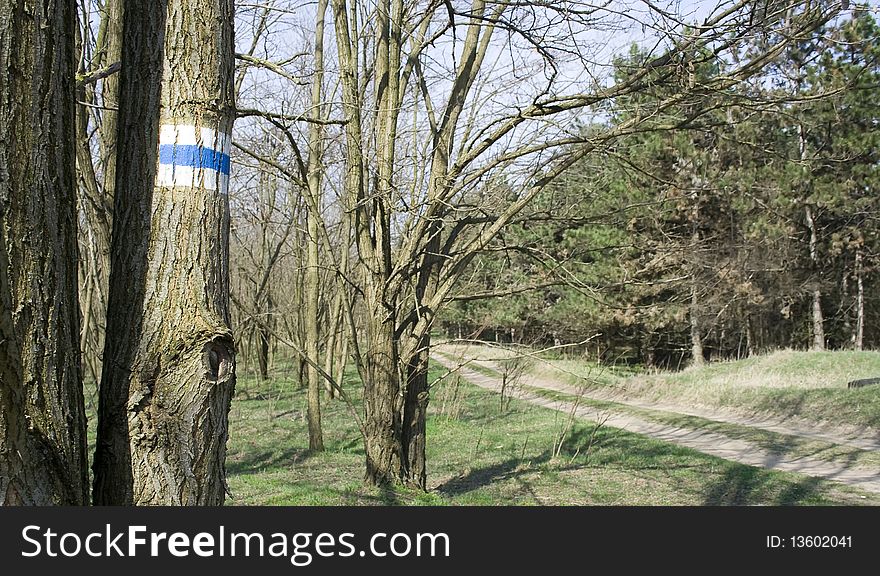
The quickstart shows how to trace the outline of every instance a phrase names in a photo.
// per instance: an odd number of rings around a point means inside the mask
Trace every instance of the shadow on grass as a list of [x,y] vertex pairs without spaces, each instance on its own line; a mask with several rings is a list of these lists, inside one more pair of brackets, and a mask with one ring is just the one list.
[[309,450],[297,447],[290,447],[282,450],[249,451],[242,454],[230,455],[226,463],[227,475],[248,474],[255,474],[270,468],[286,467],[293,466],[304,461],[313,454]]
[[[445,496],[452,497],[461,495],[490,485],[497,481],[509,478],[516,478],[522,475],[525,471],[518,471],[521,461],[517,459],[509,459],[504,462],[470,471],[463,475],[452,479],[437,487],[436,491]],[[550,452],[546,451],[537,458],[532,458],[532,464],[539,464],[549,461]]]
[[[732,465],[719,479],[707,487],[702,503],[705,506],[732,506],[747,505],[766,500],[768,493],[772,488],[769,484],[770,480],[768,472],[762,469],[741,465]],[[806,498],[819,493],[821,479],[806,476],[797,482],[790,483],[767,503],[780,506],[801,504]]]
[[[770,470],[726,460],[715,459],[723,463],[724,470],[719,477],[705,472],[707,462],[703,460],[704,456],[698,456],[699,460],[693,460],[698,453],[690,449],[662,442],[651,442],[647,444],[636,437],[628,435],[617,439],[617,454],[610,454],[609,465],[618,458],[620,467],[633,472],[656,469],[666,472],[687,469],[705,479],[697,488],[701,506],[715,506],[748,505],[759,503],[782,506],[802,504],[806,501],[822,497],[822,478],[803,476],[795,481],[783,481]],[[784,451],[794,447],[796,443],[783,442],[776,447]],[[775,457],[766,464],[771,466],[779,457]]]
[[[742,464],[716,459],[724,464],[720,475],[709,471],[719,466],[693,450],[613,430],[602,430],[594,438],[593,449],[585,453],[592,434],[592,427],[583,427],[573,433],[555,460],[554,470],[563,471],[594,468],[598,471],[610,467],[634,476],[680,484],[682,490],[694,491],[695,504],[706,506],[747,505],[759,503],[773,505],[797,505],[822,496],[821,479],[806,476],[794,481],[782,481],[770,471]],[[524,459],[514,458],[472,470],[437,487],[435,492],[448,497],[454,497],[487,487],[494,483],[508,480],[527,485],[526,476],[534,473],[535,469],[554,460],[551,449],[536,455],[528,455]],[[523,460],[529,462],[530,466],[523,466]]]
[[401,505],[401,500],[399,496],[391,486],[382,486],[379,488],[380,492],[378,499],[382,504],[387,505]]
[[[546,464],[553,460],[552,450],[546,450],[537,455],[530,454],[523,458],[511,458],[499,463],[472,470],[437,487],[436,492],[443,495],[451,497],[464,494],[490,485],[500,480],[513,479],[530,490],[530,485],[522,478],[525,474],[534,472],[534,467]],[[563,463],[558,466],[557,470],[568,470],[586,467],[586,454],[582,454],[577,448],[586,445],[589,441],[592,431],[592,427],[578,427],[571,433],[560,451],[558,460]],[[523,467],[524,462],[528,462],[529,466]]]

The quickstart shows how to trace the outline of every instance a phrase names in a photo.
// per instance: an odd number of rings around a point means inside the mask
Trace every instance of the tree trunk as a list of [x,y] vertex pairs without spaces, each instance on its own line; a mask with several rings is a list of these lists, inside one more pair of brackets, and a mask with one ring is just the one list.
[[858,351],[863,350],[864,324],[865,317],[864,300],[864,296],[862,250],[858,247],[855,258],[855,272],[857,285],[856,308],[856,324],[854,336],[854,349]]
[[[343,220],[341,224],[342,234],[340,241],[339,277],[343,279],[337,286],[336,298],[335,329],[335,346],[332,352],[335,372],[327,370],[332,375],[339,386],[343,386],[346,365],[349,359],[349,344],[357,333],[352,312],[352,304],[348,292],[351,288],[343,281],[348,277],[351,261],[351,241],[353,222],[350,215],[343,215]],[[337,398],[341,396],[340,391],[331,387],[330,398]]]
[[429,359],[430,335],[426,334],[420,341],[417,349],[407,363],[407,374],[406,393],[403,414],[402,440],[403,458],[403,478],[408,483],[425,491],[427,484],[426,449],[426,420],[429,397],[428,377]]
[[[96,91],[90,84],[77,87],[76,151],[78,175],[81,183],[78,210],[83,215],[81,233],[80,285],[82,318],[80,348],[84,363],[95,383],[100,380],[101,354],[103,350],[107,287],[109,276],[109,249],[111,229],[112,198],[107,198],[98,182],[98,175],[93,162],[90,122],[91,109],[87,106],[97,104]],[[115,1],[103,11],[100,25],[92,71],[105,67],[109,58],[108,51],[116,50],[114,62],[118,62],[119,34],[119,23],[115,18]],[[115,74],[104,79],[101,92],[105,103],[103,119],[116,115],[105,102],[112,100],[115,108],[115,87],[118,79]],[[85,54],[82,46],[84,39],[77,25],[77,53]],[[80,74],[89,72],[84,57],[78,69]],[[107,163],[101,162],[106,177]],[[101,121],[101,128],[105,130],[105,122]],[[103,133],[100,141],[103,147]]]
[[[22,376],[21,355],[16,336],[12,316],[13,303],[11,283],[8,277],[9,259],[7,252],[7,239],[4,235],[0,244],[0,505],[12,505],[31,504],[35,502],[34,491],[25,472],[24,458],[27,454],[24,382]],[[8,22],[6,13],[0,12],[0,63],[3,71],[7,70],[8,44]],[[5,230],[8,206],[10,183],[4,179],[5,172],[0,170],[0,230]],[[8,151],[4,141],[0,140],[0,169],[4,169]],[[5,131],[7,127],[7,110],[0,108],[0,127]],[[0,87],[1,103],[8,101],[5,89]]]
[[[113,180],[115,173],[116,118],[118,105],[118,73],[103,78],[100,92],[102,101],[98,102],[93,84],[78,86],[77,91],[77,132],[76,136],[77,166],[81,183],[79,205],[84,233],[80,239],[81,247],[85,252],[80,261],[82,325],[81,348],[84,363],[95,381],[100,379],[105,332],[105,318],[110,262],[109,256],[113,202]],[[86,68],[86,59],[82,60],[78,73],[93,72],[119,63],[121,58],[121,16],[123,5],[120,0],[108,0],[103,8],[91,71]],[[99,127],[99,171],[94,166],[90,120],[92,109],[88,105],[103,104]],[[78,53],[84,54],[82,47],[83,38],[77,26]],[[99,176],[103,172],[103,185],[99,184]]]
[[99,395],[97,438],[93,469],[94,477],[93,500],[96,505],[130,505],[133,501],[133,481],[127,405],[131,386],[140,376],[134,372],[142,328],[147,277],[148,244],[151,232],[151,206],[158,159],[158,119],[163,63],[162,45],[164,41],[167,1],[130,3],[123,22],[124,44],[119,84],[121,126],[117,146],[118,167],[111,238],[110,270],[106,332],[114,337],[105,339],[104,358]]
[[[307,415],[309,435],[309,450],[319,452],[324,450],[321,417],[321,408],[320,404],[322,384],[322,378],[317,367],[320,361],[319,352],[318,308],[320,295],[318,249],[317,238],[310,237],[307,252],[306,348],[306,353],[310,360],[307,368],[308,386],[308,400]],[[310,215],[308,224],[310,235],[313,231],[317,235],[317,225],[314,217]]]
[[[812,329],[812,350],[817,351],[821,351],[825,350],[824,322],[821,301],[822,294],[818,286],[818,278],[813,279],[814,286],[811,291],[812,303],[811,323]],[[809,244],[811,264],[813,269],[814,275],[818,276],[819,272],[818,245],[818,239],[817,228],[810,205],[805,204],[805,217],[810,233],[810,240]]]
[[[319,227],[321,200],[321,186],[323,169],[321,165],[322,148],[321,141],[323,134],[320,123],[312,123],[309,128],[308,187],[307,236],[306,299],[306,352],[310,360],[308,368],[308,415],[309,447],[311,451],[324,451],[320,400],[321,396],[322,378],[318,370],[319,362],[319,322],[320,292]],[[317,9],[314,47],[315,70],[311,93],[311,108],[320,118],[321,114],[322,85],[324,73],[323,64],[324,25],[327,0],[319,0]]]
[[746,344],[748,357],[753,357],[757,355],[757,351],[751,315],[747,314],[745,318],[745,322]]
[[[108,312],[108,333],[119,334],[105,354],[105,379],[108,423],[128,425],[128,471],[103,469],[96,454],[96,502],[112,504],[220,505],[225,499],[225,460],[228,413],[235,383],[234,344],[229,324],[229,278],[228,261],[229,219],[228,186],[230,135],[233,119],[232,0],[162,1],[129,4],[125,12],[123,70],[120,82],[120,109],[110,308]],[[107,460],[119,457],[109,453],[110,438],[102,438],[99,424],[99,449]]]
[[689,311],[690,321],[691,349],[691,365],[697,367],[703,366],[705,364],[702,340],[702,330],[700,325],[698,293],[695,280],[691,292],[691,302]]
[[269,334],[267,330],[261,326],[256,327],[258,343],[257,356],[260,381],[266,381],[269,377],[268,370],[270,346]]
[[817,351],[821,351],[825,350],[824,324],[821,301],[821,291],[815,288],[812,292],[812,304],[811,308],[812,330],[813,337],[812,350]]
[[364,386],[364,428],[366,459],[366,481],[375,485],[399,481],[401,456],[400,393],[398,343],[396,335],[397,295],[387,289],[391,266],[391,202],[398,108],[394,99],[398,94],[400,55],[400,0],[384,0],[377,9],[377,52],[374,72],[376,89],[376,117],[374,121],[376,169],[373,188],[367,197],[363,151],[362,112],[358,78],[357,27],[350,19],[345,0],[331,0],[342,89],[341,93],[345,118],[345,139],[346,161],[345,185],[347,209],[352,211],[354,233],[365,284],[364,296],[366,345],[358,366]]
[[81,379],[77,277],[75,139],[75,3],[71,0],[0,2],[0,208],[0,504],[85,504],[88,500],[86,425]]
[[[340,386],[344,386],[344,380],[346,364],[348,360],[348,351],[350,340],[341,333],[337,339],[337,352],[334,353],[334,360],[336,368],[335,376],[335,380]],[[340,397],[340,391],[334,388],[331,397],[335,399]]]
[[398,370],[400,359],[397,340],[394,333],[395,323],[390,309],[372,299],[373,304],[368,309],[366,322],[369,334],[362,378],[364,382],[364,411],[365,415],[366,481],[375,485],[394,483],[401,480],[401,420],[399,395],[400,389]]
[[[117,140],[119,108],[120,74],[113,74],[103,80],[102,94],[104,107],[100,129],[100,148],[101,160],[104,170],[103,188],[105,202],[112,207],[116,182]],[[106,67],[122,60],[123,44],[123,19],[126,0],[107,0],[104,7],[107,12],[106,45],[106,52],[103,63]]]
[[[340,333],[342,325],[342,310],[341,293],[337,293],[328,322],[328,331],[324,354],[324,371],[328,374],[332,376],[337,373],[336,366],[336,361],[339,354],[340,341],[342,340]],[[337,398],[338,392],[332,385],[330,381],[325,379],[324,384],[324,389],[328,398],[333,399]],[[341,384],[341,379],[336,381]]]

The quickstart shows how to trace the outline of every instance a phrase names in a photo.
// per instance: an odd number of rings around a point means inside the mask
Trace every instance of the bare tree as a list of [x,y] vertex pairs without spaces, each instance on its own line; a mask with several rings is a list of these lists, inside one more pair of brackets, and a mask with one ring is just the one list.
[[78,56],[76,101],[76,154],[78,178],[78,209],[80,220],[80,306],[82,313],[82,327],[80,341],[84,367],[91,380],[98,381],[101,373],[101,357],[103,352],[109,275],[109,257],[115,174],[115,149],[119,70],[121,57],[122,11],[124,6],[122,0],[108,0],[102,3],[89,0],[78,4],[77,48]]
[[[322,127],[320,123],[312,123],[309,130],[307,190],[308,198],[307,227],[307,266],[306,275],[307,283],[306,306],[306,350],[310,360],[308,368],[308,412],[309,448],[313,451],[324,451],[321,421],[320,395],[322,387],[322,378],[318,370],[319,358],[319,314],[320,296],[319,249],[320,245],[319,228],[321,200],[321,182],[322,178],[321,155]],[[320,119],[322,107],[322,86],[324,78],[324,31],[327,0],[319,0],[317,8],[314,55],[315,61],[315,73],[312,81],[311,106],[314,114]]]

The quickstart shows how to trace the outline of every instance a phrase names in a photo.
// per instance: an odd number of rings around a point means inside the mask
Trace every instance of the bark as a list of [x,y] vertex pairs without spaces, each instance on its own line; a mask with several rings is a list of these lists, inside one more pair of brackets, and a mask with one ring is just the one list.
[[[347,336],[355,337],[357,330],[353,327],[352,304],[348,293],[349,287],[344,281],[348,277],[350,265],[352,219],[347,214],[342,216],[341,229],[339,270],[337,277],[343,280],[338,283],[334,303],[334,311],[330,324],[333,328],[327,350],[328,366],[326,370],[341,387],[344,382],[344,375],[347,362],[349,358],[349,344],[352,339]],[[340,391],[327,381],[327,389],[329,397],[333,399],[341,397]],[[324,247],[328,253],[332,253],[332,248],[328,245]],[[350,332],[345,332],[350,328]]]
[[[34,497],[25,472],[25,463],[22,456],[27,454],[24,391],[21,366],[21,356],[14,329],[12,314],[12,292],[8,275],[9,261],[5,235],[0,245],[0,505],[34,504]],[[5,181],[3,169],[7,151],[4,142],[0,141],[0,223],[5,231],[9,189],[9,182]],[[6,70],[7,39],[4,35],[8,30],[5,12],[0,13],[0,65]],[[0,114],[0,128],[6,129],[5,109]],[[4,103],[7,96],[1,92]]]
[[377,8],[377,56],[375,69],[377,106],[375,122],[376,146],[376,175],[372,187],[370,226],[362,226],[359,232],[361,256],[365,264],[369,286],[367,291],[368,323],[371,336],[367,355],[368,383],[366,390],[367,480],[375,484],[400,481],[401,477],[402,455],[400,377],[401,360],[396,332],[399,309],[399,295],[389,284],[391,269],[391,199],[394,192],[394,172],[399,110],[398,102],[401,49],[401,0],[384,0]]
[[404,483],[423,489],[427,487],[426,444],[426,414],[429,401],[428,368],[431,329],[439,302],[443,297],[440,281],[440,271],[444,264],[441,244],[446,205],[438,200],[447,194],[451,183],[448,177],[457,128],[466,101],[486,54],[493,27],[484,27],[481,17],[486,12],[486,2],[475,0],[470,8],[474,18],[469,22],[460,61],[451,93],[437,125],[431,116],[431,123],[435,129],[433,137],[428,195],[429,203],[436,212],[425,216],[422,249],[410,257],[417,262],[417,280],[414,293],[416,305],[403,319],[407,345],[402,357],[407,376],[402,413],[402,463],[399,477]]
[[[351,252],[352,218],[348,215],[344,215],[342,225],[342,237],[339,270],[339,276],[344,280],[338,284],[337,292],[338,314],[338,331],[335,348],[333,352],[336,372],[328,372],[335,376],[335,380],[341,387],[344,383],[344,377],[346,365],[349,359],[349,346],[358,332],[355,326],[352,310],[353,306],[349,293],[349,286],[345,285],[345,280],[348,276],[351,262]],[[356,341],[353,350],[356,359],[359,355]],[[339,397],[339,390],[334,388],[331,397]]]
[[[337,343],[336,350],[334,354],[335,370],[335,380],[341,387],[344,382],[344,374],[348,357],[349,339],[344,336],[341,332],[337,339]],[[331,398],[335,399],[341,397],[338,389],[332,387]]]
[[[344,371],[348,354],[348,341],[345,331],[344,305],[343,300],[344,296],[341,285],[334,299],[331,317],[328,323],[330,327],[325,352],[325,372],[331,376],[338,384],[342,384],[344,377]],[[339,391],[329,380],[325,380],[325,392],[330,399],[337,399],[341,397]]]
[[[330,317],[328,320],[328,331],[324,354],[324,371],[328,374],[332,376],[336,373],[337,359],[340,353],[340,335],[342,324],[342,308],[341,293],[337,293],[334,299]],[[324,389],[326,394],[330,399],[334,399],[338,397],[338,392],[332,385],[330,381],[325,379],[324,384]]]
[[259,314],[263,321],[256,324],[254,329],[257,339],[257,359],[260,379],[264,381],[269,380],[269,366],[272,337],[271,331],[274,326],[274,304],[272,294],[272,285],[270,281],[273,269],[277,261],[278,253],[283,240],[273,247],[272,236],[270,231],[272,215],[275,211],[277,188],[275,181],[265,172],[260,173],[260,191],[261,219],[259,223],[260,227],[260,244],[261,250],[259,267],[257,271],[260,275],[253,298],[253,308],[250,314]]
[[[308,401],[307,414],[309,437],[309,447],[311,451],[319,452],[324,450],[321,419],[321,398],[322,378],[317,368],[319,360],[318,300],[319,296],[318,251],[317,242],[310,239],[307,253],[306,347],[306,353],[310,360],[307,368],[308,388]],[[310,218],[309,227],[312,233],[312,222],[315,218]]]
[[400,358],[397,339],[395,338],[393,320],[389,318],[389,310],[382,304],[376,304],[374,300],[374,307],[368,310],[367,326],[368,338],[364,372],[362,376],[364,383],[364,418],[366,461],[366,481],[374,485],[395,483],[401,480],[402,442],[401,434],[400,387],[398,372]]
[[[116,146],[117,142],[120,81],[120,74],[113,74],[103,80],[102,93],[104,107],[100,129],[100,152],[104,175],[103,180],[103,200],[108,206],[112,206],[116,181]],[[107,66],[122,60],[123,42],[123,19],[126,0],[108,0],[104,5],[107,12],[106,45],[103,63]],[[105,248],[109,253],[109,245]]]
[[85,504],[88,500],[88,478],[86,448],[86,422],[81,380],[77,278],[75,140],[75,3],[71,0],[0,2],[0,211],[0,504]]
[[[485,58],[494,27],[485,25],[481,17],[486,13],[486,3],[482,0],[474,0],[471,7],[473,16],[468,25],[461,58],[451,92],[433,135],[428,193],[429,204],[436,212],[426,214],[424,221],[424,244],[420,252],[412,255],[412,259],[418,262],[415,295],[416,307],[405,317],[408,346],[404,354],[407,376],[402,417],[402,468],[400,476],[404,482],[422,489],[427,489],[426,442],[426,416],[429,399],[428,375],[430,342],[430,333],[437,309],[450,286],[441,289],[440,272],[446,261],[442,256],[443,219],[448,209],[446,203],[438,200],[447,195],[452,183],[449,177],[450,163],[460,118],[470,91]],[[499,17],[504,7],[496,7],[495,17]]]
[[[124,20],[123,75],[120,79],[120,114],[108,332],[119,336],[108,340],[102,395],[102,413],[108,425],[99,427],[98,448],[102,459],[96,455],[96,502],[110,504],[219,505],[225,500],[225,460],[228,413],[235,383],[234,344],[229,324],[229,204],[221,171],[197,168],[191,173],[181,168],[189,133],[196,143],[195,163],[205,162],[205,148],[229,153],[224,134],[229,134],[233,123],[233,87],[232,0],[171,0],[127,5]],[[127,451],[113,453],[125,425],[128,430]],[[157,158],[158,142],[172,151],[164,160]]]
[[403,477],[406,483],[424,490],[427,486],[426,435],[426,420],[429,397],[428,379],[430,335],[425,333],[420,342],[417,349],[410,359],[407,366],[407,377],[402,429]]
[[117,151],[118,165],[111,244],[111,270],[109,282],[107,332],[115,337],[105,339],[104,360],[99,395],[97,442],[93,467],[94,477],[93,500],[96,505],[129,505],[133,503],[133,481],[127,405],[132,381],[136,382],[138,375],[133,373],[143,321],[148,247],[151,231],[151,208],[158,153],[159,108],[167,1],[130,4],[123,23],[124,46],[120,76],[121,126]]
[[751,315],[747,314],[745,318],[745,326],[746,344],[748,357],[753,357],[757,355],[757,351]]
[[[100,192],[96,192],[89,219],[95,235],[95,244],[93,250],[94,283],[93,288],[96,297],[93,304],[99,313],[93,316],[94,324],[86,327],[94,335],[93,340],[98,348],[103,350],[106,334],[106,324],[107,296],[109,289],[110,261],[110,247],[116,175],[116,143],[118,127],[119,87],[120,74],[116,73],[109,76],[103,80],[102,89],[103,108],[99,136],[99,149],[101,166],[103,170],[103,180]],[[122,60],[122,52],[124,0],[108,0],[105,4],[106,15],[105,50],[101,63],[106,67]]]
[[814,289],[811,294],[812,299],[811,314],[813,339],[812,346],[812,350],[817,351],[825,351],[824,322],[821,301],[822,296],[820,289]]
[[366,199],[360,101],[358,79],[357,34],[344,0],[331,0],[342,89],[342,100],[345,117],[345,139],[346,161],[345,187],[348,209],[353,210],[355,243],[359,253],[364,278],[365,346],[358,367],[364,386],[364,426],[366,461],[365,480],[372,484],[393,483],[399,479],[401,455],[398,342],[395,333],[397,309],[396,296],[388,291],[386,281],[390,272],[390,214],[385,193],[390,191],[393,162],[396,106],[389,105],[390,85],[396,86],[396,69],[391,61],[396,53],[399,61],[399,48],[389,47],[391,28],[390,2],[386,0],[378,9],[378,52],[375,72],[377,89],[376,150],[378,168],[374,193],[370,199]]
[[[81,248],[85,252],[81,257],[80,273],[82,324],[80,343],[84,363],[95,383],[100,380],[102,351],[104,346],[105,315],[107,302],[106,298],[109,276],[109,249],[111,232],[112,198],[105,195],[108,164],[103,152],[99,161],[105,176],[105,185],[100,185],[92,154],[90,130],[90,108],[85,104],[97,104],[94,85],[90,83],[77,86],[77,121],[76,146],[77,166],[80,184],[79,211],[85,216],[82,220]],[[96,54],[92,64],[93,70],[107,68],[109,59],[118,64],[121,42],[121,23],[118,16],[120,2],[109,2],[103,13],[96,42]],[[118,74],[112,74],[103,80],[102,94],[104,102],[112,101],[111,106],[117,107],[115,87],[118,83]],[[100,142],[103,150],[108,124],[115,116],[115,110],[105,110],[102,116]],[[78,52],[82,54],[83,37],[77,26]],[[83,59],[78,70],[81,75],[91,72],[86,66],[87,62]]]

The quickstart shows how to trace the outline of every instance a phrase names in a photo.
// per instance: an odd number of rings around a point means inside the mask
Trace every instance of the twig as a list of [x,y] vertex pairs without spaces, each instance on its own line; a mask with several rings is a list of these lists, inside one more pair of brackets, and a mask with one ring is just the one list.
[[335,120],[329,119],[325,120],[304,115],[292,115],[276,113],[250,108],[237,108],[236,113],[238,118],[257,116],[272,120],[276,120],[288,122],[304,122],[322,125],[343,125],[347,124],[348,120]]

